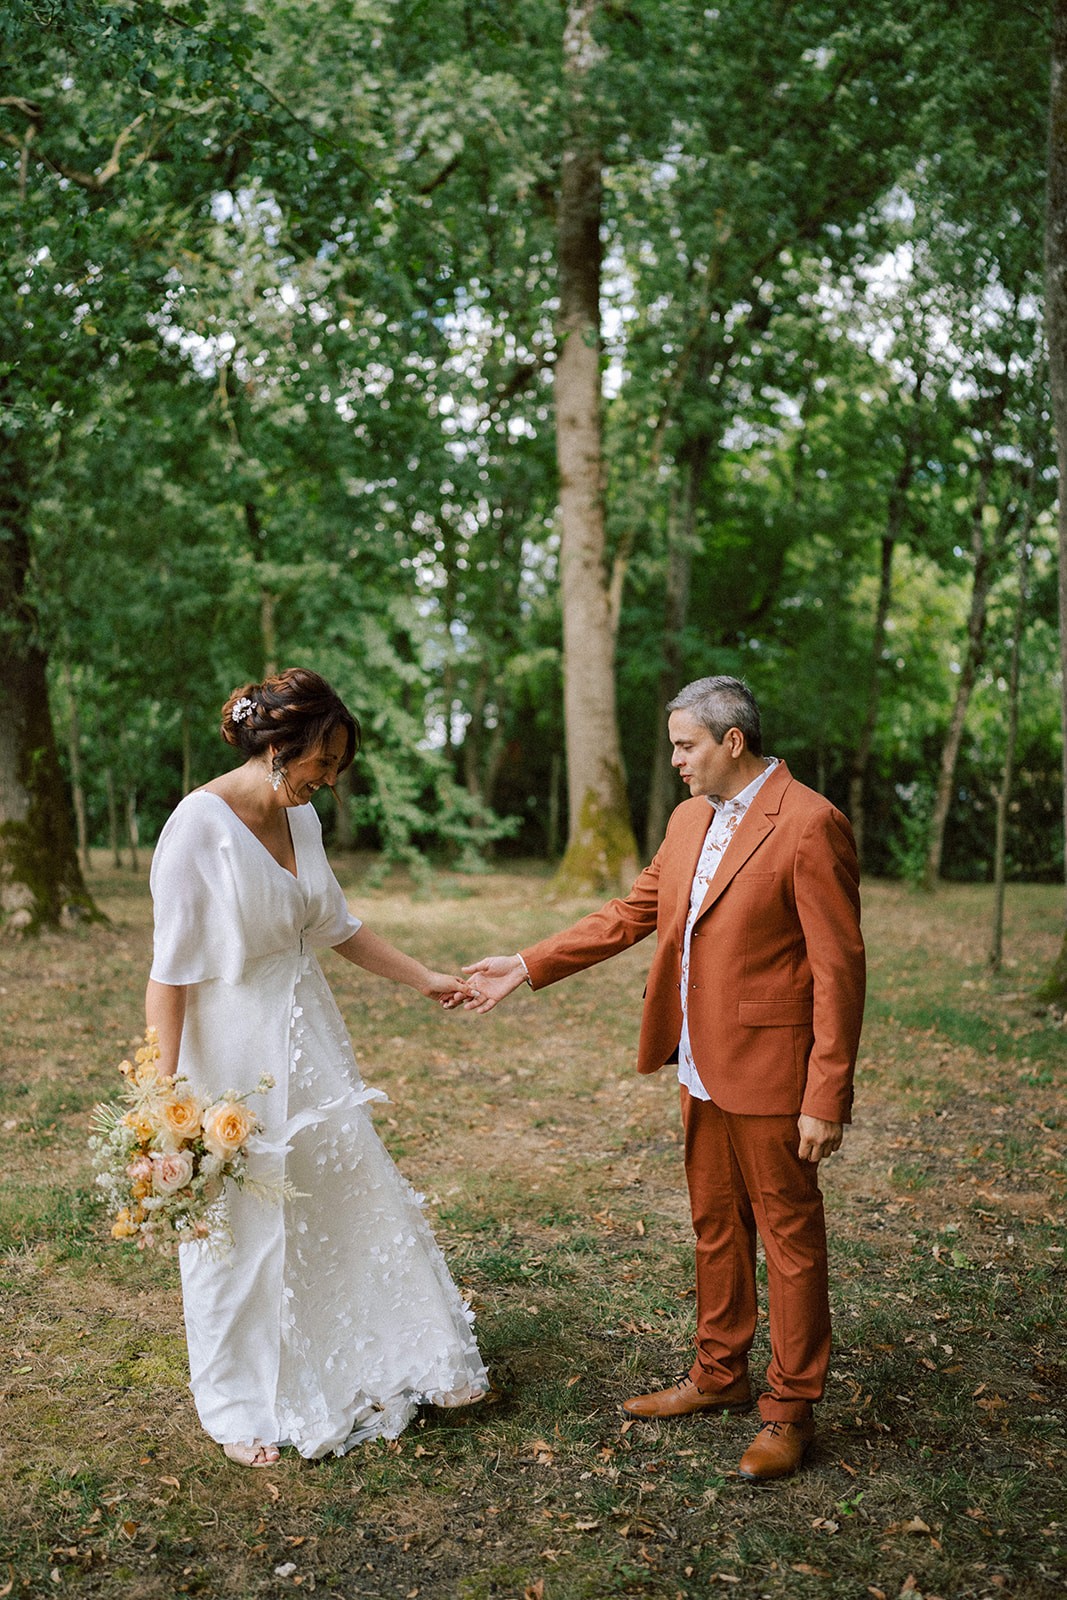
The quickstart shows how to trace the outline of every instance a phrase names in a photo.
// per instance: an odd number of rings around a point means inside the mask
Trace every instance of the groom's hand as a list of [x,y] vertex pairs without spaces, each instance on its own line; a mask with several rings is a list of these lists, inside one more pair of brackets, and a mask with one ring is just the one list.
[[524,982],[527,976],[524,964],[518,955],[489,957],[461,969],[469,978],[471,997],[464,1002],[464,1009],[480,1014],[486,1014]]

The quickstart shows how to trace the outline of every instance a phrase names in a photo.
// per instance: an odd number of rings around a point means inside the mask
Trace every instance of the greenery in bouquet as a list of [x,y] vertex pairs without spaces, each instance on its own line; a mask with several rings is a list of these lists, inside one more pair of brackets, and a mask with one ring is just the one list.
[[[222,1250],[231,1242],[222,1199],[226,1180],[267,1194],[270,1187],[250,1178],[248,1168],[249,1141],[262,1129],[259,1119],[246,1103],[250,1095],[229,1094],[208,1103],[196,1094],[185,1079],[160,1072],[157,1031],[149,1028],[134,1060],[119,1064],[126,1083],[120,1100],[95,1107],[90,1145],[97,1181],[112,1216],[111,1237],[136,1243],[138,1248],[173,1253],[181,1243],[198,1242],[212,1250]],[[274,1080],[264,1076],[253,1093],[269,1090]]]

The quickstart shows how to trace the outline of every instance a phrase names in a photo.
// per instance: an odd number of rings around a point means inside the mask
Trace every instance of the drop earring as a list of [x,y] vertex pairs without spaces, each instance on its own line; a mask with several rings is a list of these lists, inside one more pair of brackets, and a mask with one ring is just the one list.
[[276,794],[284,781],[284,767],[278,763],[276,757],[276,761],[267,775],[267,780],[270,784]]

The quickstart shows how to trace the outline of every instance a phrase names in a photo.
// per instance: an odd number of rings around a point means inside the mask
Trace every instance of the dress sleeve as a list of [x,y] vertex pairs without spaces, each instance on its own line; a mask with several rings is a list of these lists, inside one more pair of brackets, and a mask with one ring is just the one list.
[[233,873],[232,847],[223,830],[216,825],[208,807],[181,804],[166,823],[154,852],[150,878],[154,912],[154,950],[150,977],[160,983],[179,986],[221,978],[230,983],[239,982],[246,959]]
[[314,808],[309,805],[290,812],[290,825],[294,832],[301,830],[301,872],[307,871],[310,889],[307,917],[302,931],[304,944],[315,949],[333,948],[345,941],[362,926],[362,920],[350,913],[344,892],[329,864],[322,841],[321,824]]

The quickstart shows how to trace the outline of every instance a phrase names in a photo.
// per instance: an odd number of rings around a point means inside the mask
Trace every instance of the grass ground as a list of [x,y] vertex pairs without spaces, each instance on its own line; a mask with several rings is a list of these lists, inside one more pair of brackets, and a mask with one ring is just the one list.
[[[266,1473],[237,1470],[200,1434],[188,1394],[175,1267],[104,1242],[84,1145],[90,1106],[116,1091],[115,1065],[138,1035],[151,929],[145,877],[100,870],[93,884],[112,923],[0,952],[0,1595],[162,1600],[179,1595],[281,1597],[304,1593],[354,1600],[600,1600],[606,1596],[975,1600],[1061,1596],[1067,1588],[1063,1189],[1067,1183],[1064,1029],[1027,998],[1059,946],[1062,894],[1022,887],[1009,892],[1008,969],[994,981],[985,972],[989,892],[947,887],[931,900],[873,883],[864,902],[873,977],[853,1130],[824,1172],[831,1228],[836,1351],[816,1449],[801,1475],[775,1486],[747,1487],[733,1473],[753,1419],[626,1423],[618,1403],[688,1366],[692,1325],[691,1258],[673,1083],[631,1071],[647,948],[535,996],[524,990],[489,1019],[441,1015],[418,998],[326,959],[368,1080],[388,1090],[377,1126],[404,1171],[423,1193],[456,1276],[472,1294],[500,1399],[472,1413],[428,1414],[401,1438],[315,1465],[288,1458]],[[441,966],[531,941],[586,908],[549,902],[544,879],[532,871],[438,880],[430,894],[396,883],[368,889],[358,862],[341,870],[354,903],[374,928]]]

